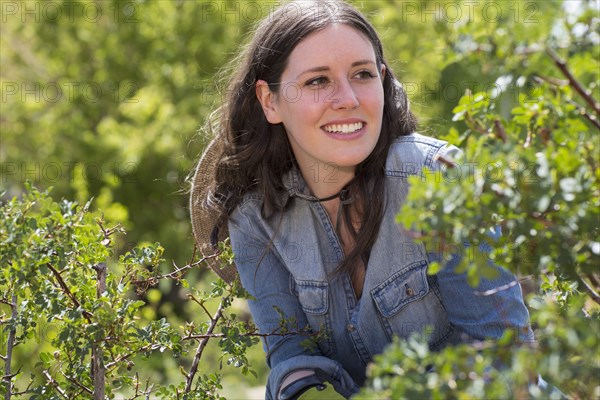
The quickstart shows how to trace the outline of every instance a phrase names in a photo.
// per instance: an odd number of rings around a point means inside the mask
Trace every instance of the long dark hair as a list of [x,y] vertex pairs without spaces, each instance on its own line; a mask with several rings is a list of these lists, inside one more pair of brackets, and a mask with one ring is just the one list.
[[[283,176],[296,165],[283,124],[270,124],[266,119],[255,92],[255,86],[258,80],[268,81],[271,91],[277,94],[282,73],[286,67],[289,56],[298,43],[310,34],[334,24],[346,24],[361,32],[371,43],[375,52],[378,68],[385,64],[386,70],[383,81],[384,103],[382,127],[379,139],[372,153],[357,167],[353,180],[346,186],[354,199],[352,206],[343,208],[342,217],[354,240],[355,246],[338,267],[337,271],[353,273],[358,260],[368,256],[379,231],[385,207],[384,191],[385,173],[385,164],[389,147],[395,138],[414,132],[417,121],[409,109],[407,96],[384,59],[382,45],[373,27],[359,11],[344,2],[336,0],[320,1],[295,1],[281,6],[259,24],[251,41],[242,53],[236,70],[231,79],[224,103],[216,112],[217,140],[221,141],[223,150],[216,167],[215,178],[206,203],[220,216],[218,224],[224,224],[230,214],[249,190],[257,190],[264,200],[262,214],[264,218],[270,218],[274,213],[285,211],[286,204],[280,204],[284,189]],[[352,222],[357,216],[361,225],[357,230]]]

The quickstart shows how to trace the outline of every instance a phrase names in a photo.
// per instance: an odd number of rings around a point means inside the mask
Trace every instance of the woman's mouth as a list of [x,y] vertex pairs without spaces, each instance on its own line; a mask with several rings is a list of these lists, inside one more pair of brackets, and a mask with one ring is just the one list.
[[331,124],[323,126],[324,130],[330,133],[343,134],[351,134],[362,129],[365,124],[362,122],[355,122],[357,123],[341,124]]

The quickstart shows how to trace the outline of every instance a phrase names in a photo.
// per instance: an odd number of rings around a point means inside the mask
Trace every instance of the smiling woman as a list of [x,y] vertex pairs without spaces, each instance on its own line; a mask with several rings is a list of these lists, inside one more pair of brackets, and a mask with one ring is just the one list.
[[[518,331],[521,340],[532,340],[529,316],[514,276],[500,267],[496,280],[482,280],[478,288],[470,288],[464,275],[454,273],[457,257],[442,260],[393,222],[409,191],[408,176],[418,174],[424,168],[440,170],[439,158],[452,159],[460,150],[444,142],[415,133],[416,123],[404,92],[384,58],[381,43],[371,24],[354,7],[339,1],[296,1],[281,7],[259,25],[232,80],[228,97],[217,113],[219,120],[216,137],[197,167],[191,202],[194,231],[199,245],[214,244],[229,232],[240,281],[253,298],[248,302],[254,321],[265,336],[267,362],[271,369],[266,397],[270,399],[346,398],[357,392],[365,379],[366,366],[396,336],[424,335],[432,349],[475,339],[498,338],[509,328]],[[427,274],[430,262],[449,261],[436,275]],[[313,348],[304,346],[307,333],[316,337],[318,346]],[[485,290],[494,294],[483,297],[475,294]],[[278,335],[283,326],[292,334]],[[295,11],[292,19],[288,12],[292,5]],[[216,154],[216,163],[209,162]]]
[[[257,80],[257,95],[269,124],[283,123],[297,164],[312,193],[318,197],[325,197],[337,192],[354,177],[356,166],[362,163],[374,149],[381,131],[384,98],[382,82],[386,67],[378,62],[373,47],[365,35],[345,24],[332,24],[322,30],[312,33],[296,46],[292,52],[281,78],[284,85],[291,83],[300,89],[299,96],[290,101],[286,96],[271,91],[267,82]],[[326,181],[310,179],[314,166],[327,165],[335,167],[337,179]]]

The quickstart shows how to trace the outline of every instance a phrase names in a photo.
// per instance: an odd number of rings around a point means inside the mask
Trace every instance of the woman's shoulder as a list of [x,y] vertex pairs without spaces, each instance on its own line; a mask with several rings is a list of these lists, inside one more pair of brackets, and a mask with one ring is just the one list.
[[268,231],[268,226],[262,214],[262,210],[264,201],[261,195],[255,189],[246,193],[238,204],[228,216],[227,220],[228,232],[233,242],[238,233],[254,238],[254,240],[267,240],[268,236],[266,232]]
[[441,164],[437,161],[442,157],[445,159],[454,160],[460,156],[461,152],[458,148],[450,144],[446,141],[423,135],[416,133],[412,133],[408,135],[401,136],[394,140],[388,152],[386,171],[405,171],[412,174],[420,173],[423,167],[433,170],[439,169]]
[[241,216],[259,218],[257,217],[261,217],[261,210],[263,209],[263,205],[264,201],[263,197],[257,189],[251,189],[244,194],[242,198],[238,204],[234,209],[231,215],[237,214]]

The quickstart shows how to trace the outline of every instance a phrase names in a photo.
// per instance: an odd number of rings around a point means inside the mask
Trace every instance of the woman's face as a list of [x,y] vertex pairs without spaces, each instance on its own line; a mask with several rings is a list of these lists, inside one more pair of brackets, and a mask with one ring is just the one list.
[[385,67],[378,68],[374,49],[366,37],[354,28],[344,24],[333,24],[323,30],[313,33],[301,41],[290,54],[287,66],[283,73],[277,94],[270,92],[264,80],[257,83],[257,93],[268,121],[273,124],[283,123],[296,159],[305,177],[316,168],[326,166],[353,173],[356,166],[367,158],[374,148],[380,135],[384,102],[384,96],[382,83]]

